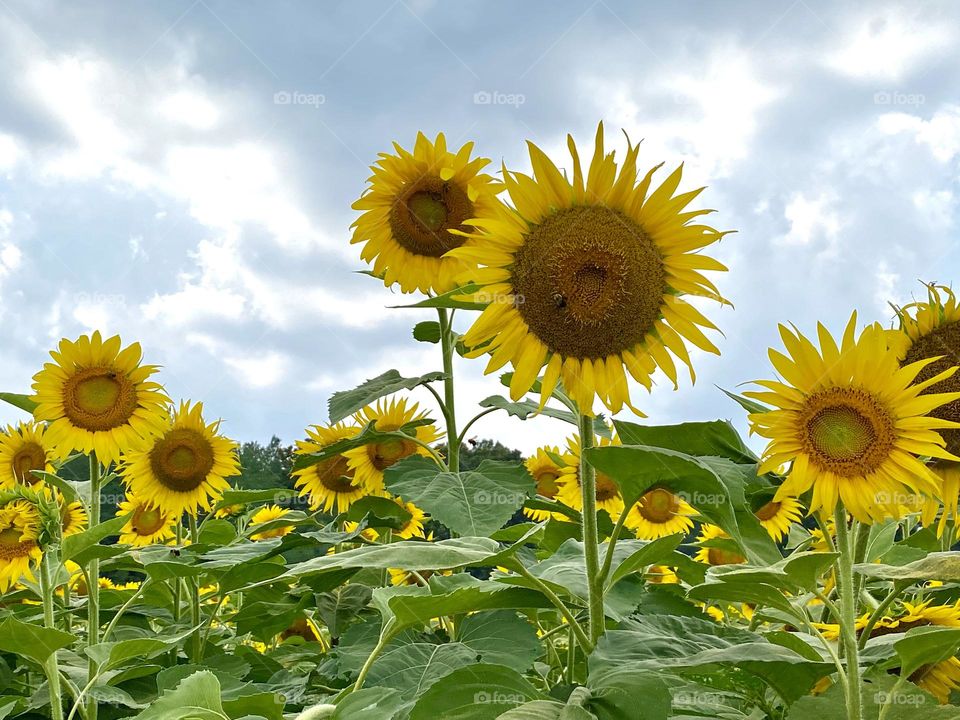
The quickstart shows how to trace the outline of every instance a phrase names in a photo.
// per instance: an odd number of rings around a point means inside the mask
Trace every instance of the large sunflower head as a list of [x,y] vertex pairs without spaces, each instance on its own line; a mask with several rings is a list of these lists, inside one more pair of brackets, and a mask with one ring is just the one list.
[[[537,495],[550,500],[555,499],[560,489],[558,481],[565,467],[557,462],[563,458],[558,447],[546,446],[537,449],[535,453],[525,461],[525,465],[536,484]],[[553,514],[546,510],[534,509],[523,507],[523,513],[536,522],[542,522],[550,518]]]
[[792,524],[800,522],[803,514],[803,505],[796,497],[785,496],[778,500],[770,498],[758,505],[754,512],[763,527],[775,542],[780,542],[788,533]]
[[534,176],[503,170],[505,186],[514,206],[495,205],[491,216],[481,216],[474,224],[483,230],[473,236],[477,244],[454,249],[448,255],[482,266],[470,277],[482,285],[475,299],[489,304],[463,338],[472,355],[492,353],[486,372],[492,372],[512,361],[514,372],[509,392],[515,401],[528,391],[545,365],[541,397],[548,398],[559,380],[584,412],[591,412],[595,395],[614,413],[630,402],[626,373],[649,389],[653,371],[659,367],[676,386],[677,372],[673,355],[693,370],[685,342],[712,353],[719,351],[700,329],[716,327],[682,297],[687,294],[725,302],[702,271],[727,269],[716,260],[696,252],[719,240],[725,234],[694,220],[710,210],[685,210],[702,189],[674,195],[681,179],[682,165],[651,192],[653,168],[640,179],[637,162],[639,146],[629,145],[621,168],[604,148],[602,123],[598,128],[594,154],[585,176],[572,138],[567,137],[573,164],[572,178],[567,178],[537,146],[529,144]]
[[471,266],[463,260],[445,255],[449,250],[475,243],[463,233],[469,229],[464,223],[472,218],[489,214],[496,203],[499,187],[491,177],[480,172],[490,161],[484,158],[471,158],[473,143],[464,144],[456,153],[448,151],[444,134],[439,134],[433,144],[419,132],[412,154],[395,143],[396,156],[385,152],[371,169],[370,187],[352,207],[364,213],[354,222],[352,243],[365,243],[360,257],[373,265],[373,273],[382,278],[387,286],[398,284],[403,292],[443,293],[456,287],[456,277]]
[[142,501],[151,503],[168,515],[179,517],[184,511],[194,516],[200,508],[210,511],[211,501],[217,501],[229,486],[227,479],[240,473],[236,442],[219,434],[219,421],[207,424],[202,417],[202,403],[181,402],[179,409],[155,437],[144,447],[125,453],[120,470],[122,478],[132,493]]
[[[556,498],[565,505],[579,511],[583,509],[580,475],[581,442],[579,436],[568,437],[567,452],[562,456],[566,463],[557,481],[559,489]],[[616,521],[624,510],[624,502],[615,481],[604,473],[596,471],[596,506],[598,510],[605,510],[613,521]],[[621,444],[616,435],[612,439],[597,435],[593,444],[601,447]]]
[[32,471],[54,472],[54,468],[52,463],[56,456],[55,450],[50,441],[43,424],[31,421],[26,423],[19,423],[16,427],[8,426],[5,431],[0,431],[0,489],[11,489],[18,484],[36,484],[40,480]]
[[128,493],[125,499],[119,503],[118,515],[131,515],[121,531],[119,542],[137,547],[167,543],[175,538],[175,529],[178,516],[163,512],[155,504],[137,499],[134,495]]
[[40,561],[42,555],[39,543],[41,520],[36,506],[26,500],[14,499],[0,507],[0,593],[5,593],[12,586],[24,579],[33,580],[33,569]]
[[[349,466],[346,455],[339,454],[305,468],[294,471],[295,485],[299,490],[301,496],[307,496],[312,510],[322,509],[327,512],[333,509],[338,513],[344,512],[354,502],[367,494],[366,489],[354,480],[355,470]],[[359,427],[339,423],[328,427],[314,426],[306,430],[309,439],[297,442],[296,455],[308,455],[319,452],[337,441],[353,437],[359,432]]]
[[98,331],[91,336],[83,335],[75,341],[62,339],[57,350],[50,353],[55,362],[47,363],[34,377],[32,400],[37,403],[34,413],[36,420],[49,423],[44,436],[62,458],[72,451],[95,453],[103,464],[118,461],[121,452],[142,445],[142,439],[159,433],[166,422],[168,398],[159,384],[147,379],[157,371],[157,366],[140,364],[142,351],[138,342],[121,349],[121,339],[117,335],[103,341]]
[[634,531],[639,539],[652,540],[678,533],[687,533],[693,526],[692,516],[696,514],[695,509],[678,495],[665,488],[657,487],[649,490],[630,508],[625,523],[627,527]]
[[[430,452],[413,440],[412,435],[410,440],[399,438],[386,438],[345,452],[348,468],[353,474],[354,482],[364,487],[368,493],[380,494],[384,492],[383,471],[403,458],[416,454],[428,456]],[[378,401],[376,405],[367,406],[356,414],[355,419],[363,428],[372,422],[376,430],[383,432],[398,431],[405,425],[426,419],[426,413],[418,412],[418,403],[408,407],[406,399],[401,398],[388,401]],[[415,438],[421,443],[434,443],[443,436],[432,423],[415,427]]]
[[943,440],[936,430],[957,426],[955,422],[926,415],[933,409],[960,398],[960,392],[920,394],[926,389],[952,375],[956,368],[947,369],[926,380],[915,384],[918,374],[933,361],[926,359],[901,366],[895,353],[890,347],[888,334],[878,325],[869,326],[856,335],[856,312],[852,315],[839,345],[822,325],[818,325],[820,349],[798,331],[779,326],[788,356],[772,348],[768,355],[783,381],[757,381],[764,391],[748,391],[747,396],[774,406],[774,410],[749,414],[752,430],[769,440],[759,472],[774,470],[785,462],[793,462],[786,480],[773,498],[796,497],[813,488],[810,511],[832,513],[839,499],[853,516],[864,522],[901,514],[911,498],[917,494],[939,496],[939,484],[931,471],[917,456],[960,460],[945,450]]

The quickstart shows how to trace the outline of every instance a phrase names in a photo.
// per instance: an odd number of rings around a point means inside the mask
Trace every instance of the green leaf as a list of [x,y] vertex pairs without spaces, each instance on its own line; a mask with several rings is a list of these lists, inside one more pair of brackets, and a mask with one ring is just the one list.
[[32,415],[37,405],[28,395],[4,392],[0,392],[0,400],[4,401]]
[[457,640],[472,649],[486,663],[504,665],[520,672],[526,672],[543,651],[535,627],[515,612],[507,610],[491,612],[471,614],[464,618],[457,631]]
[[355,436],[337,441],[325,447],[320,451],[310,454],[296,456],[292,467],[293,471],[310,467],[322,461],[341,454],[349,450],[369,444],[393,439],[408,440],[416,435],[416,428],[432,424],[432,419],[424,418],[406,424],[394,431],[380,431],[376,429],[374,420],[370,422]]
[[372,596],[372,589],[364,585],[350,584],[336,588],[330,592],[318,594],[316,604],[317,612],[333,638],[340,637],[348,624],[357,618],[361,610],[367,607]]
[[213,545],[226,545],[233,541],[237,536],[236,528],[231,522],[221,519],[210,518],[204,521],[199,530],[199,543]]
[[411,517],[411,513],[392,499],[372,495],[363,497],[351,504],[345,515],[345,519],[355,522],[367,521],[365,527],[402,529]]
[[0,623],[0,650],[31,659],[39,664],[43,664],[53,652],[72,645],[76,639],[74,635],[58,630],[23,622],[13,617],[9,617]]
[[435,542],[405,541],[385,545],[365,546],[344,552],[314,558],[290,567],[283,577],[298,577],[348,568],[370,568],[379,569],[398,568],[424,570],[456,569],[472,565],[478,565],[496,556],[500,550],[499,544],[489,538],[475,537],[464,537]]
[[442,294],[412,304],[392,306],[394,308],[441,308],[475,310],[483,310],[487,307],[487,303],[482,303],[459,299],[461,295],[471,295],[479,291],[482,287],[474,283],[470,283]]
[[739,463],[755,463],[757,458],[747,446],[729,421],[721,420],[705,422],[689,422],[675,425],[657,426],[646,426],[614,419],[614,425],[622,444],[664,448],[695,456],[716,456],[725,457]]
[[671,449],[642,446],[607,446],[587,449],[584,454],[591,464],[616,482],[626,503],[631,505],[652,487],[664,486],[677,493],[704,515],[728,533],[744,550],[749,558],[761,564],[777,562],[783,557],[757,519],[746,507],[743,491],[744,480],[741,467],[724,458],[714,457],[697,458]]
[[854,565],[854,571],[867,577],[889,580],[918,581],[936,580],[945,582],[960,581],[960,552],[934,552],[923,558],[901,566],[888,565],[876,563],[867,563]]
[[404,703],[402,698],[398,692],[390,688],[380,687],[368,687],[352,693],[338,703],[336,710],[330,717],[334,720],[391,720]]
[[760,413],[769,412],[770,408],[760,403],[740,395],[718,387],[721,391],[740,405],[745,410],[749,413]]
[[387,649],[378,657],[367,678],[367,685],[389,687],[398,691],[404,700],[410,700],[453,671],[477,663],[477,653],[464,645],[458,642],[439,644],[424,642],[414,642]]
[[174,690],[166,692],[148,708],[135,716],[135,720],[230,720],[224,710],[220,698],[220,683],[211,671],[198,671],[182,680]]
[[658,564],[671,554],[679,545],[683,538],[682,534],[678,533],[649,542],[643,543],[631,541],[628,547],[637,549],[615,566],[607,582],[607,586],[611,587],[624,578],[653,564]]
[[137,638],[112,642],[100,643],[87,647],[84,651],[98,666],[98,672],[102,673],[120,666],[126,662],[136,658],[147,659],[170,648],[180,640],[183,636],[178,636],[170,639],[146,638]]
[[72,560],[80,564],[86,560],[86,556],[104,539],[111,536],[118,535],[128,520],[128,515],[119,516],[76,534],[63,538],[61,553],[62,561]]
[[441,336],[441,329],[438,321],[424,321],[416,324],[413,329],[413,336],[417,341],[435,344],[440,342]]
[[485,460],[474,470],[457,473],[439,472],[435,463],[420,456],[412,456],[387,469],[384,475],[385,484],[391,492],[415,504],[458,535],[487,536],[503,526],[535,491],[535,482],[521,463]]
[[917,627],[907,631],[904,637],[894,642],[894,648],[901,662],[901,675],[907,677],[911,675],[922,666],[937,663],[955,655],[960,645],[960,628],[946,627]]
[[517,672],[504,666],[489,664],[475,664],[454,671],[445,676],[442,681],[434,684],[418,699],[410,715],[410,720],[493,720],[506,711],[533,700],[544,699],[540,692]]
[[404,378],[395,370],[389,370],[375,378],[369,379],[354,389],[334,393],[328,401],[329,421],[333,423],[339,422],[368,405],[383,397],[405,390],[411,390],[418,386],[434,382],[443,378],[443,372],[431,372],[416,378]]

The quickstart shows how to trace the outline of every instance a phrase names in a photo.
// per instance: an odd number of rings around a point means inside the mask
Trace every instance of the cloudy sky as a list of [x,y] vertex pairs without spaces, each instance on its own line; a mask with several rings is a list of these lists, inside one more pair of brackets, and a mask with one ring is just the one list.
[[[702,198],[720,228],[739,230],[716,251],[731,271],[717,282],[736,309],[711,309],[723,356],[697,355],[698,383],[636,396],[652,423],[729,417],[743,428],[742,412],[717,390],[771,374],[764,355],[782,321],[810,331],[818,318],[838,330],[854,308],[867,320],[890,321],[889,302],[904,303],[919,292],[919,279],[951,282],[960,272],[955,229],[960,158],[960,7],[951,2],[843,3],[807,0],[647,3],[607,0],[547,2],[397,0],[245,3],[210,0],[119,3],[0,0],[0,389],[24,393],[55,342],[96,329],[142,343],[147,361],[160,364],[171,396],[201,399],[236,439],[298,438],[305,425],[325,421],[327,396],[392,367],[415,374],[438,367],[437,349],[411,341],[409,330],[427,311],[384,310],[404,300],[361,274],[357,249],[349,245],[350,204],[363,190],[370,162],[394,140],[409,146],[418,130],[446,133],[452,142],[475,140],[481,154],[526,171],[525,140],[532,139],[563,163],[566,132],[588,145],[598,120],[643,140],[643,162],[686,163],[686,188],[709,184]],[[528,450],[545,441],[559,442],[567,428],[552,419],[526,423],[493,415],[476,425],[476,433]],[[482,362],[459,362],[461,423],[477,400],[500,391],[497,379],[481,375]],[[18,419],[18,411],[0,407],[0,422]]]

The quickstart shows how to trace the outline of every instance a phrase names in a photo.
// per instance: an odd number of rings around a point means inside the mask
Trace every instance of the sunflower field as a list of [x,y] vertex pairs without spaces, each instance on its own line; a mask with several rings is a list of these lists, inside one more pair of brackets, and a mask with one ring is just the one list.
[[[639,386],[694,383],[694,359],[708,361],[719,329],[704,313],[727,302],[712,278],[727,269],[709,253],[730,231],[715,229],[695,202],[702,189],[682,189],[682,169],[642,168],[636,144],[615,160],[600,125],[590,155],[568,138],[570,159],[553,159],[530,143],[531,175],[504,168],[491,175],[471,143],[451,149],[442,134],[382,153],[359,200],[352,238],[374,281],[411,296],[403,306],[436,314],[413,327],[413,341],[435,346],[436,368],[417,378],[391,370],[330,398],[326,421],[306,428],[296,447],[291,489],[241,489],[238,448],[196,399],[171,398],[139,343],[95,333],[61,341],[27,387],[0,395],[25,416],[0,434],[0,719],[109,720],[667,720],[957,720],[960,716],[960,553],[955,552],[960,484],[960,306],[949,287],[930,283],[917,303],[895,308],[890,325],[864,324],[847,311],[812,328],[780,327],[781,346],[770,349],[768,378],[729,378],[731,418],[749,425],[752,445],[724,418],[665,426],[644,415]],[[535,423],[541,415],[568,423],[568,432],[522,461],[491,460],[461,470],[461,448],[475,422],[495,412]],[[455,366],[484,360],[491,394],[474,409],[458,403]]]

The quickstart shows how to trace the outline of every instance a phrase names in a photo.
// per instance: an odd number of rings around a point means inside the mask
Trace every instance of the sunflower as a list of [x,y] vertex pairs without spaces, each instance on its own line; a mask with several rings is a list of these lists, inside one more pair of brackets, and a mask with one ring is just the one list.
[[403,508],[409,512],[411,516],[402,527],[394,533],[397,537],[408,540],[414,537],[425,538],[424,523],[428,518],[425,512],[411,502],[405,502],[398,497],[394,500]]
[[[580,466],[581,446],[579,436],[571,436],[567,443],[567,451],[562,457],[567,463],[557,481],[559,488],[557,499],[564,504],[578,511],[582,510],[582,491],[580,481]],[[624,503],[616,483],[604,473],[596,471],[596,510],[605,510],[612,520],[616,521],[624,510]],[[599,435],[595,440],[595,446],[619,445],[620,441],[615,437],[611,439]]]
[[778,500],[771,499],[759,506],[754,512],[763,527],[775,542],[780,542],[788,533],[792,524],[802,521],[803,507],[798,498],[786,496]]
[[550,396],[559,380],[584,413],[591,412],[595,394],[614,413],[630,402],[625,369],[638,382],[650,390],[651,375],[658,366],[676,386],[678,373],[672,355],[688,366],[694,378],[686,341],[707,352],[720,353],[699,327],[716,329],[712,323],[682,297],[688,295],[726,302],[701,271],[726,271],[722,264],[698,251],[721,239],[725,233],[692,221],[712,210],[684,210],[704,188],[674,195],[681,179],[682,165],[653,191],[649,192],[656,165],[638,184],[637,147],[629,143],[620,173],[612,153],[605,152],[602,123],[597,130],[594,154],[585,178],[575,144],[567,136],[574,167],[571,182],[537,146],[528,143],[534,176],[503,170],[504,183],[514,206],[494,205],[492,215],[481,215],[472,224],[481,229],[472,236],[476,243],[450,251],[449,255],[482,266],[469,277],[481,285],[475,299],[488,305],[462,339],[473,357],[491,352],[487,374],[511,361],[515,370],[509,389],[514,401],[530,390],[543,367],[542,400]]
[[147,546],[157,544],[165,544],[174,539],[177,516],[162,512],[155,504],[137,499],[134,495],[128,493],[125,499],[119,503],[118,515],[131,515],[121,531],[119,542],[137,547]]
[[351,243],[365,243],[361,255],[364,261],[373,265],[373,273],[381,278],[388,287],[398,283],[402,292],[442,293],[454,289],[456,277],[471,267],[466,261],[445,255],[450,250],[476,242],[463,233],[469,229],[464,223],[473,217],[489,215],[498,201],[496,197],[500,187],[491,177],[480,172],[490,161],[484,158],[471,158],[473,143],[464,144],[455,154],[447,150],[446,140],[441,132],[432,144],[422,133],[418,133],[412,154],[395,143],[396,155],[381,152],[380,159],[371,168],[370,186],[352,208],[364,212],[352,225],[354,232]]
[[85,509],[81,502],[77,501],[68,503],[61,501],[60,509],[61,523],[61,535],[65,537],[83,532],[88,527],[88,517]]
[[[960,364],[960,305],[950,287],[927,284],[927,302],[914,302],[896,310],[900,325],[899,330],[891,333],[891,344],[896,350],[902,366],[923,360],[930,361],[917,375],[917,382],[924,382]],[[960,488],[960,466],[953,462],[938,461],[930,467],[943,483],[943,509],[938,526],[938,536],[942,534],[948,519],[957,517]],[[960,422],[960,400],[953,400],[931,410],[929,415],[948,421]],[[930,385],[923,390],[922,394],[960,391],[960,375],[954,374]],[[960,456],[960,429],[943,427],[940,431],[947,451]],[[928,499],[924,512],[925,524],[930,524],[939,509],[940,503]]]
[[[559,448],[552,446],[546,446],[537,449],[535,453],[525,461],[525,467],[536,483],[536,490],[539,497],[554,500],[559,492],[558,479],[563,471],[563,467],[556,461],[562,457]],[[556,515],[550,511],[523,507],[523,513],[536,522],[542,522]]]
[[321,637],[321,633],[320,629],[312,619],[305,616],[301,616],[293,621],[288,628],[281,632],[278,639],[282,642],[294,638],[298,638],[305,642],[319,642]]
[[919,395],[923,390],[952,375],[957,368],[948,369],[914,385],[917,375],[932,362],[929,358],[901,366],[885,332],[879,325],[868,326],[856,336],[856,316],[853,312],[839,346],[823,325],[818,325],[820,349],[800,333],[780,325],[780,334],[790,357],[772,349],[768,355],[784,381],[757,381],[764,391],[749,391],[744,394],[777,408],[748,415],[753,431],[770,440],[758,472],[763,473],[792,460],[791,470],[773,498],[797,497],[813,487],[810,511],[832,513],[839,499],[855,518],[867,523],[890,516],[899,516],[912,495],[939,495],[939,481],[917,455],[960,461],[946,450],[937,429],[960,426],[953,421],[927,416],[928,412],[960,397],[960,392]]
[[645,574],[645,580],[650,583],[657,584],[679,584],[679,578],[676,573],[676,569],[663,565],[651,565],[647,570]]
[[134,343],[121,350],[121,341],[118,335],[103,341],[98,330],[91,336],[82,336],[73,342],[63,338],[57,350],[50,353],[55,362],[47,363],[34,377],[32,400],[38,404],[33,413],[36,420],[49,423],[45,436],[61,458],[76,450],[89,454],[95,452],[100,462],[106,464],[117,461],[121,452],[140,445],[143,439],[161,432],[166,422],[166,407],[169,401],[161,385],[147,379],[157,371],[157,366],[140,364],[142,352],[139,343]]
[[704,524],[701,528],[701,532],[696,541],[700,546],[693,560],[713,566],[746,563],[746,558],[737,551],[729,549],[726,545],[734,543],[729,535],[719,527],[711,524]]
[[5,593],[12,586],[24,579],[34,581],[32,568],[39,563],[42,555],[38,542],[41,522],[37,508],[31,503],[20,499],[11,501],[0,507],[0,593]]
[[[364,487],[354,481],[355,470],[349,466],[346,455],[340,454],[294,472],[295,485],[300,491],[300,496],[308,496],[311,510],[323,509],[326,513],[336,508],[335,512],[340,513],[346,511],[353,502],[365,496],[367,492]],[[302,456],[319,452],[337,441],[353,437],[360,431],[358,427],[340,423],[327,427],[315,426],[307,429],[308,441],[297,441],[296,454]]]
[[183,511],[195,516],[199,508],[210,510],[211,502],[219,499],[230,486],[226,478],[240,473],[235,442],[219,434],[219,421],[207,425],[202,417],[203,403],[181,402],[179,409],[157,435],[143,448],[126,452],[120,467],[121,476],[131,492],[142,501],[151,503],[166,514],[178,518]]
[[33,485],[40,480],[32,471],[43,471],[52,473],[54,469],[52,462],[57,457],[45,431],[45,424],[32,422],[20,423],[15,427],[8,425],[5,431],[0,431],[0,489],[11,489],[18,483]]
[[653,488],[642,495],[639,501],[630,508],[625,524],[629,528],[634,531],[639,539],[652,540],[678,533],[686,534],[693,526],[692,516],[696,513],[695,509],[673,492],[663,488]]
[[[251,518],[251,525],[255,526],[260,525],[280,519],[288,514],[290,510],[274,505],[267,505],[256,511]],[[255,533],[250,536],[251,540],[258,541],[281,537],[290,533],[295,527],[291,525],[282,525]]]
[[[415,454],[429,456],[429,450],[410,439],[386,438],[345,452],[348,469],[353,472],[353,482],[363,487],[368,494],[384,494],[383,471],[402,459]],[[407,424],[424,420],[427,415],[418,412],[418,403],[408,407],[405,398],[368,406],[356,414],[355,419],[363,428],[372,422],[376,430],[382,432],[398,431]],[[431,423],[415,427],[415,437],[420,443],[429,444],[441,439],[442,435]]]

